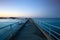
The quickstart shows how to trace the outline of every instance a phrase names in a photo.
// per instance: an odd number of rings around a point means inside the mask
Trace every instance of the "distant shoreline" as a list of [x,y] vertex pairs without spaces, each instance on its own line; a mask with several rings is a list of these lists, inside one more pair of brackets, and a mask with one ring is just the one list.
[[19,17],[0,17],[0,19],[19,19]]
[[[17,19],[26,18],[28,17],[0,17],[0,19]],[[35,17],[33,18],[37,18],[39,17]],[[44,19],[46,19],[45,17]],[[50,19],[49,17],[48,19]],[[55,19],[54,17],[53,19]],[[41,19],[41,18],[40,17],[40,19]]]

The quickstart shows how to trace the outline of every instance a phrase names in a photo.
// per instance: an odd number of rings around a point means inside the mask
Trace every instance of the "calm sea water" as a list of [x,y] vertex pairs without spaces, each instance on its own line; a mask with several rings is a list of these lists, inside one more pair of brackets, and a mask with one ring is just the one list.
[[52,35],[55,39],[60,40],[60,18],[35,18],[34,21],[44,30],[47,34]]

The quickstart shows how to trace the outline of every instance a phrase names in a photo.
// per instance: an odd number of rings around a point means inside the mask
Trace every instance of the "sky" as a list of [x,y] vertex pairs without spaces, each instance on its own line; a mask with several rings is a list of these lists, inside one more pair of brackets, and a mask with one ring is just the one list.
[[47,18],[60,18],[60,0],[0,0],[0,17],[34,17]]

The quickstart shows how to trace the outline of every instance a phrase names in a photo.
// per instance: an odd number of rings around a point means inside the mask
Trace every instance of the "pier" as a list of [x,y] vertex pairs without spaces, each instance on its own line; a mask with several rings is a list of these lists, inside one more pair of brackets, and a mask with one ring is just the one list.
[[14,35],[8,40],[51,40],[51,38],[41,29],[37,26],[31,18],[27,19],[27,20],[24,24],[18,31],[19,32],[14,33],[16,34]]

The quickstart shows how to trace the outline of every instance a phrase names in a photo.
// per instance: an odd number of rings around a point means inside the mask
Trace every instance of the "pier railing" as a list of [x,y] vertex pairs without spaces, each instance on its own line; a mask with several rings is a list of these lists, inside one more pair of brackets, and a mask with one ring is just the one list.
[[[60,30],[60,27],[56,26],[46,23],[45,21],[40,21],[40,20],[34,20],[53,40],[57,39],[56,40],[60,40],[60,33],[56,32],[58,30],[59,31]],[[54,29],[56,29],[54,30]],[[55,31],[56,30],[56,31]]]
[[9,39],[9,37],[11,37],[22,25],[26,22],[16,22],[11,24],[1,27],[0,30],[0,40],[3,39],[1,40]]

